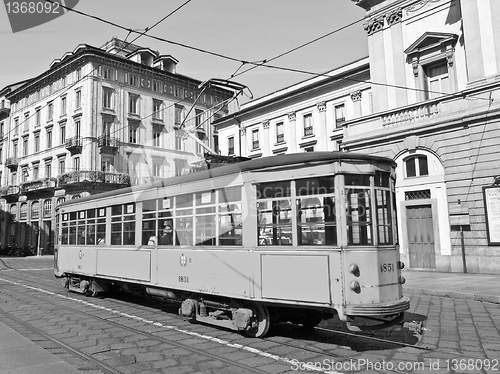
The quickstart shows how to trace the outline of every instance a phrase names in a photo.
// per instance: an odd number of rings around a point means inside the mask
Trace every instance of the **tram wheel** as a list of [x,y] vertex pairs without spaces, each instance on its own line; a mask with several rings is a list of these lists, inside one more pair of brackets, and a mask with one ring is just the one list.
[[250,305],[257,313],[257,326],[251,328],[245,331],[246,335],[250,337],[259,338],[265,336],[269,330],[270,324],[270,315],[268,311],[267,307],[257,303]]

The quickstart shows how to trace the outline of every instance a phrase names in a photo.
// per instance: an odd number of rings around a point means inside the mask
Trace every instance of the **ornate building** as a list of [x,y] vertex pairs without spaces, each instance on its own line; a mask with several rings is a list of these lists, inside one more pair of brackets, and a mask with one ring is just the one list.
[[[402,258],[408,267],[453,272],[500,273],[500,171],[498,167],[500,136],[500,2],[493,0],[352,0],[367,11],[365,26],[370,54],[361,80],[342,81],[345,87],[330,85],[324,93],[318,83],[343,77],[338,69],[327,77],[310,80],[247,104],[240,112],[216,122],[222,152],[253,156],[312,150],[342,150],[390,157],[398,164],[397,183],[398,236]],[[333,124],[337,122],[336,101],[345,98],[345,116],[339,131]],[[306,141],[310,127],[314,132],[310,145]],[[348,71],[356,67],[359,61],[341,69]],[[278,145],[278,134],[287,144]],[[287,112],[295,113],[287,118]]]
[[75,50],[52,62],[48,70],[34,78],[16,85],[9,86],[0,91],[0,128],[2,133],[0,146],[1,178],[0,196],[1,200],[0,239],[2,246],[31,246],[40,254],[50,254],[53,250],[54,207],[63,201],[126,186],[145,183],[160,178],[189,173],[205,151],[200,143],[193,140],[193,134],[209,147],[213,146],[212,129],[207,125],[213,117],[227,114],[228,108],[222,103],[233,95],[231,91],[210,87],[200,95],[200,81],[176,73],[177,60],[169,55],[162,55],[150,49],[112,39],[100,48],[80,44]]

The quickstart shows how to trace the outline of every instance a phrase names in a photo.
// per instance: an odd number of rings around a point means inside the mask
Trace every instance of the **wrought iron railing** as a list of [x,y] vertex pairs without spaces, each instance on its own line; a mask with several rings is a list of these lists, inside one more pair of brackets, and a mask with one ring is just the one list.
[[104,172],[100,171],[90,171],[75,171],[59,175],[58,178],[59,186],[63,186],[73,184],[85,182],[101,183],[105,183],[128,186],[130,185],[130,178],[129,174],[125,173]]

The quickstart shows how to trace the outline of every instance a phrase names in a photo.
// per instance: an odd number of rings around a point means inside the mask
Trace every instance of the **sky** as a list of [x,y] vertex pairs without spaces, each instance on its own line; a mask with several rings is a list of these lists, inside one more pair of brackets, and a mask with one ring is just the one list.
[[[228,79],[237,72],[233,80],[247,86],[255,99],[310,78],[314,75],[260,67],[244,73],[251,66],[238,61],[261,62],[275,57],[330,33],[330,35],[270,62],[274,66],[316,73],[322,73],[368,56],[367,37],[363,27],[364,10],[349,0],[140,0],[80,0],[74,9],[87,14],[98,17],[130,29],[141,31],[152,26],[177,8],[182,7],[156,26],[149,30],[147,34],[195,48],[215,53],[226,57],[216,56],[185,47],[142,36],[132,43],[174,56],[178,60],[177,73],[202,81],[212,78]],[[113,37],[133,41],[138,35],[100,21],[71,12],[39,26],[13,34],[5,6],[0,5],[0,89],[12,83],[34,77],[47,70],[51,62],[74,50],[80,43],[100,47]]]

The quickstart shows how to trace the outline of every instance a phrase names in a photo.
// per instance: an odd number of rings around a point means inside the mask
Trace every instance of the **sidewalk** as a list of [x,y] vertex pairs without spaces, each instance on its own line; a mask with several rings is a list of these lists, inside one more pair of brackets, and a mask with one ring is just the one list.
[[[421,271],[403,270],[402,274],[405,278],[404,295],[430,295],[444,297],[473,300],[500,304],[500,275],[491,275],[452,273],[443,273],[431,271]],[[77,374],[81,372],[15,331],[0,323],[0,374]],[[53,256],[44,256],[42,257],[28,257],[24,258],[8,257],[0,257],[0,278],[2,271],[16,269],[50,269],[53,265]]]
[[465,299],[500,304],[500,275],[475,274],[461,273],[444,273],[432,271],[424,271],[402,270],[402,276],[406,278],[406,282],[403,286],[404,294],[409,295],[416,295],[420,294],[461,299]]

